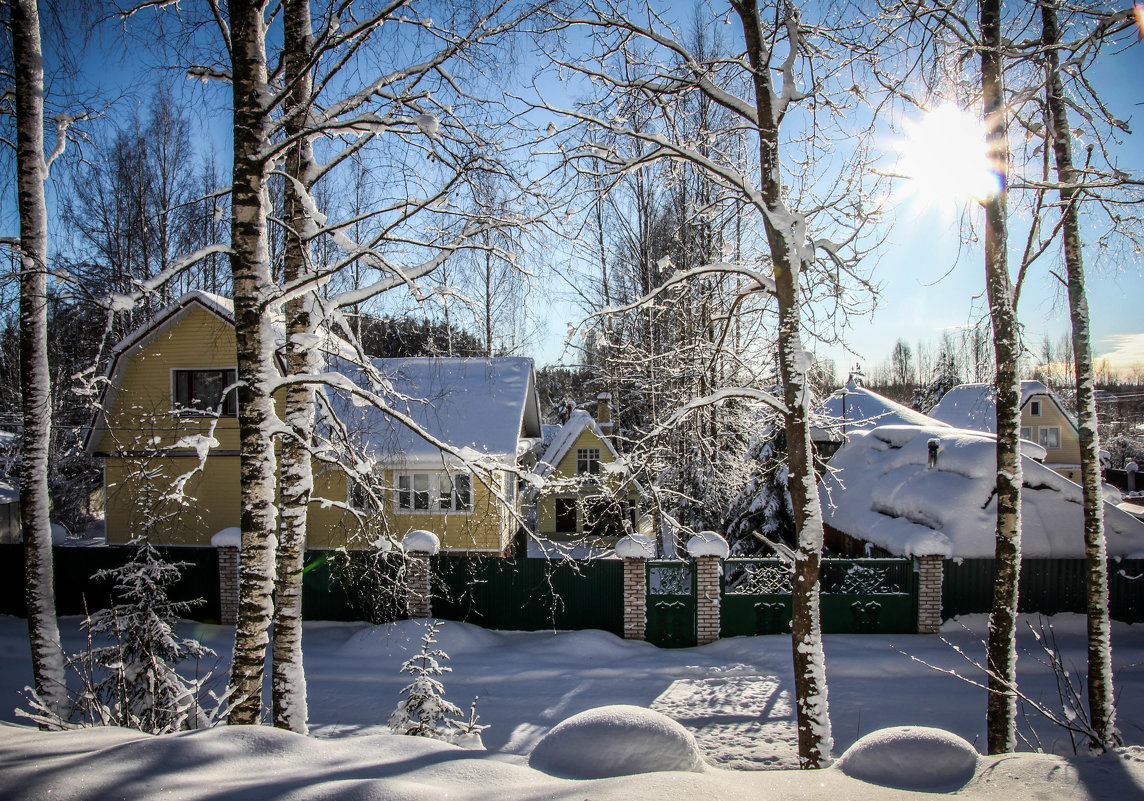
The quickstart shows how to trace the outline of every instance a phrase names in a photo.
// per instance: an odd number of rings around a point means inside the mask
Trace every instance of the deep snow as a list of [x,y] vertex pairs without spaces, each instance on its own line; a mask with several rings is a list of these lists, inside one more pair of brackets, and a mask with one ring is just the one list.
[[[304,638],[313,738],[260,727],[221,729],[161,738],[114,730],[45,734],[23,727],[0,728],[0,798],[347,799],[661,799],[914,798],[917,793],[866,783],[835,769],[805,773],[788,769],[760,774],[757,769],[794,767],[795,754],[789,638],[779,636],[729,639],[696,649],[663,650],[596,631],[557,633],[503,633],[446,621],[438,639],[454,672],[443,678],[447,697],[464,708],[476,694],[488,753],[465,751],[443,743],[385,733],[385,723],[407,678],[399,674],[400,664],[420,647],[420,623],[391,625],[307,623]],[[890,726],[931,726],[945,729],[981,748],[984,741],[984,691],[925,667],[905,653],[945,668],[974,671],[935,636],[834,635],[825,638],[836,755],[850,747],[859,736]],[[1105,758],[1036,755],[978,759],[976,776],[957,793],[971,798],[1144,798],[1144,793],[1144,628],[1116,624],[1113,635],[1120,727],[1132,748]],[[693,734],[708,767],[703,773],[668,772],[588,781],[559,779],[528,767],[528,756],[543,736],[574,714],[611,704],[632,704],[664,713]],[[23,620],[0,617],[0,718],[13,722],[18,690],[30,679],[26,626]],[[1056,699],[1055,682],[1049,670],[1023,654],[1019,666],[1022,690],[1043,701]],[[984,616],[946,624],[944,636],[973,655],[983,654]],[[1062,615],[1052,622],[1072,665],[1083,666],[1083,618]],[[1051,750],[1072,754],[1064,733],[1031,715],[1021,725]],[[180,634],[196,636],[221,653],[228,653],[233,629],[187,623]],[[77,618],[65,618],[61,626],[66,646],[75,652],[82,644]],[[1033,640],[1022,626],[1022,645],[1028,648]]]

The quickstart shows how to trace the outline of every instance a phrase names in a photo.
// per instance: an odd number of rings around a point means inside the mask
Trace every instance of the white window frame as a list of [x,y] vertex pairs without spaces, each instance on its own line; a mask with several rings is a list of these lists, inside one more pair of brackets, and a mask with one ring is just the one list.
[[[189,366],[170,367],[169,374],[169,380],[171,408],[174,413],[186,417],[223,417],[232,418],[237,417],[238,411],[237,384],[237,366],[209,366],[205,367]],[[232,388],[223,393],[223,405],[217,413],[211,410],[180,405],[177,398],[177,374],[187,372],[191,373],[206,372],[224,372],[232,371],[235,377],[233,384],[223,386],[225,391],[227,386]],[[231,414],[224,411],[226,397],[232,393],[235,397],[234,410]]]
[[1028,441],[1033,441],[1033,426],[1020,426],[1020,439]]
[[1042,401],[1038,399],[1030,400],[1030,416],[1035,417],[1042,417]]
[[[1038,429],[1038,443],[1047,450],[1057,450],[1061,448],[1061,426],[1040,426]],[[1051,445],[1046,442],[1046,435],[1051,433],[1055,438],[1055,444]]]
[[[425,514],[473,514],[473,485],[471,473],[464,471],[413,471],[397,472],[394,477],[395,491],[393,506],[395,513],[420,515]],[[419,496],[424,496],[423,505],[419,503]]]
[[347,506],[352,510],[364,514],[378,514],[381,509],[375,497],[366,490],[367,485],[363,482],[350,478],[347,483]]
[[[597,447],[584,447],[576,449],[576,475],[598,475],[601,473],[602,449]],[[581,469],[582,463],[589,469]],[[596,466],[595,470],[590,469],[592,464]]]

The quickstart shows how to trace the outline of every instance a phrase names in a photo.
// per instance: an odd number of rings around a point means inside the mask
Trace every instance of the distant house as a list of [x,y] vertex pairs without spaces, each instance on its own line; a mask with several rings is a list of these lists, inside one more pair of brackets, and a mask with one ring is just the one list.
[[[352,447],[359,460],[352,476],[332,461],[316,461],[314,499],[310,508],[310,547],[368,547],[383,535],[396,540],[411,529],[427,529],[439,535],[443,550],[507,554],[522,518],[515,476],[524,469],[518,459],[541,433],[532,361],[524,358],[464,359],[374,359],[368,372],[330,355],[326,366],[384,397],[388,411],[353,401],[346,392],[328,389],[321,393],[321,431],[328,442]],[[89,452],[103,459],[108,543],[122,543],[146,529],[154,542],[166,544],[209,544],[213,534],[239,524],[239,452],[233,311],[229,300],[199,291],[183,296],[123,340],[114,350],[100,412],[95,416],[86,442]]]
[[815,408],[813,419],[811,438],[819,454],[827,459],[846,442],[847,435],[856,431],[865,431],[882,425],[897,425],[944,426],[941,422],[883,396],[863,386],[859,377],[851,375],[845,386],[833,393]]
[[[1080,480],[1080,449],[1076,422],[1064,408],[1059,398],[1040,381],[1021,381],[1021,438],[1038,444],[1046,450],[1044,464],[1070,480]],[[954,427],[988,433],[996,433],[996,412],[995,389],[992,384],[964,384],[952,388],[930,412],[930,416]]]
[[639,486],[629,478],[621,457],[611,441],[611,397],[602,392],[598,400],[596,421],[585,410],[572,410],[567,420],[555,433],[533,471],[539,487],[537,501],[537,532],[541,538],[557,541],[613,542],[625,534],[625,524],[634,525],[639,495]]
[[[938,555],[949,558],[994,558],[996,441],[992,435],[942,427],[889,426],[854,434],[830,461],[831,470],[822,480],[820,486],[828,546],[834,551],[850,555],[865,553],[911,556]],[[1022,555],[1029,558],[1082,558],[1084,554],[1082,488],[1025,455],[1022,461]],[[1144,523],[1106,502],[1104,512],[1109,556],[1144,557]]]

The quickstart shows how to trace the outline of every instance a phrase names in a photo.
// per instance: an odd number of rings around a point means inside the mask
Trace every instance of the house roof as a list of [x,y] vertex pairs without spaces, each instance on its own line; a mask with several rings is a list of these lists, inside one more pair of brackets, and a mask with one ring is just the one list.
[[[949,390],[930,411],[929,416],[957,428],[992,433],[996,433],[996,391],[993,384],[976,383],[958,385]],[[1076,426],[1071,416],[1064,409],[1059,399],[1044,383],[1034,380],[1021,381],[1021,409],[1035,396],[1047,396],[1057,407],[1061,414],[1075,430]]]
[[589,413],[583,410],[574,410],[567,421],[559,429],[533,471],[543,479],[551,475],[579,437],[587,429],[595,433],[614,460],[619,458],[619,454],[612,445],[609,438],[602,434],[598,424]]
[[812,436],[815,441],[841,441],[847,433],[858,430],[867,430],[883,425],[917,425],[944,426],[945,424],[866,388],[851,378],[844,387],[836,391],[816,408]]
[[[848,535],[902,555],[938,555],[957,558],[993,558],[996,514],[996,439],[991,435],[942,427],[888,426],[854,434],[831,460],[830,470],[820,484],[825,522]],[[1033,558],[1079,558],[1084,556],[1082,488],[1025,455],[1022,459],[1022,555]],[[1144,524],[1106,502],[1104,510],[1109,556],[1144,556]],[[936,440],[939,448],[934,468],[928,466],[930,440]]]
[[538,398],[532,359],[521,357],[468,358],[416,358],[371,359],[372,378],[358,366],[336,361],[331,368],[349,377],[358,387],[369,388],[387,405],[385,410],[352,398],[349,392],[339,389],[326,390],[333,412],[370,457],[387,462],[404,461],[411,463],[442,462],[442,450],[430,439],[466,452],[466,458],[489,457],[514,464],[522,446],[522,440],[541,436]]

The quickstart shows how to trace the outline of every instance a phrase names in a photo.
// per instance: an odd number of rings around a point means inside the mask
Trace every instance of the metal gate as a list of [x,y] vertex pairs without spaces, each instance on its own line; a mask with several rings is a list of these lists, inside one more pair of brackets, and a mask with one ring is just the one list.
[[660,647],[691,647],[697,645],[697,615],[695,565],[693,561],[648,561],[646,568],[647,583],[646,640]]
[[[912,633],[917,631],[917,574],[910,559],[823,559],[820,570],[820,601],[822,629],[826,633]],[[721,633],[723,637],[789,633],[792,613],[791,588],[791,565],[776,559],[729,559],[724,561]]]

